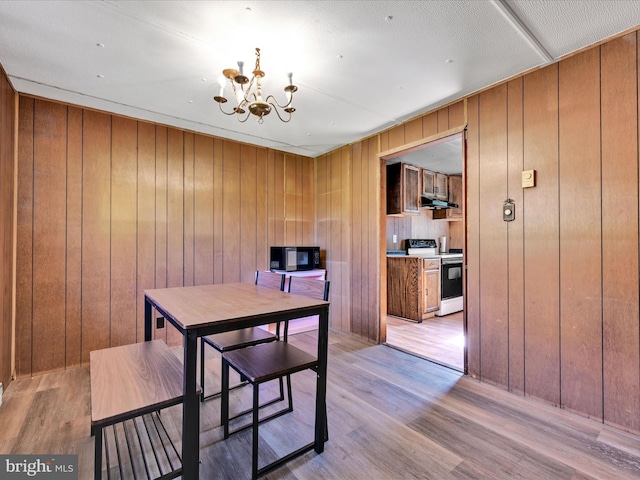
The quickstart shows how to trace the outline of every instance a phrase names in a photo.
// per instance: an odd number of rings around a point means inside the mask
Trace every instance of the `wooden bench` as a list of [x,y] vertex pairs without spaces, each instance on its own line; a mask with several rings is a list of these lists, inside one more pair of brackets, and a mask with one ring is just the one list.
[[[110,445],[116,448],[112,449],[121,478],[133,478],[129,470],[143,469],[147,472],[139,477],[168,479],[180,476],[182,472],[182,461],[160,418],[159,410],[181,403],[183,396],[183,364],[162,340],[146,342],[94,351],[90,352],[91,412],[92,432],[95,436],[95,479],[100,480],[102,475],[103,438],[106,453],[107,473],[110,479]],[[112,425],[113,437],[110,441],[107,432]],[[129,464],[124,460],[127,455],[130,460]]]

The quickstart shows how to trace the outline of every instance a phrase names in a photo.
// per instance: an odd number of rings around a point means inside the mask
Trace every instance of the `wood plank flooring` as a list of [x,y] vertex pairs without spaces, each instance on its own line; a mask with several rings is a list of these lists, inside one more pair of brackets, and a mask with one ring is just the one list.
[[[355,337],[337,332],[330,332],[328,397],[329,439],[323,454],[308,453],[266,476],[270,479],[364,479],[548,479],[552,480],[623,479],[640,479],[640,438],[565,411],[509,393],[416,357],[382,345],[372,346]],[[90,435],[90,393],[88,368],[79,368],[13,382],[6,391],[0,409],[0,453],[74,453],[79,455],[79,479],[91,479],[93,466],[93,439]],[[223,440],[219,419],[219,400],[210,400],[201,406],[201,479],[244,479],[250,477],[250,430]],[[261,464],[310,440],[312,434],[315,382],[314,373],[302,372],[293,378],[295,412],[261,426]],[[173,438],[178,438],[181,427],[181,411],[179,406],[163,411],[162,419]],[[207,359],[207,387],[216,388],[220,361],[212,352]],[[315,346],[315,331],[291,336],[291,342],[311,352]],[[251,392],[246,388],[233,391],[232,405],[237,408],[250,402]]]
[[408,321],[395,317],[387,316],[387,345],[424,358],[429,359],[462,372],[464,371],[464,343],[463,312],[458,312],[446,316],[429,318],[420,323]]

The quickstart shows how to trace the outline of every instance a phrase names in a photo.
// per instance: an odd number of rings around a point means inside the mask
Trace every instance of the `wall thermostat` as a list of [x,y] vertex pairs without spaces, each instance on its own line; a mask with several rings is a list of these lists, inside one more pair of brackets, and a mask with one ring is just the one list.
[[514,200],[508,199],[503,204],[503,220],[506,221],[513,221],[515,218],[515,205],[513,201]]
[[536,172],[537,171],[533,170],[522,171],[522,188],[535,187],[536,181]]

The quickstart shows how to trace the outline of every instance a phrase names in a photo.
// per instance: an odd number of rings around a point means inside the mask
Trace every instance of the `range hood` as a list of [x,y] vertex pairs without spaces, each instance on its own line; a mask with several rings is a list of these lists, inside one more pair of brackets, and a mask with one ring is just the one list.
[[425,196],[421,196],[421,204],[420,206],[430,210],[436,210],[452,208],[459,208],[458,204],[452,203],[451,202],[434,199]]

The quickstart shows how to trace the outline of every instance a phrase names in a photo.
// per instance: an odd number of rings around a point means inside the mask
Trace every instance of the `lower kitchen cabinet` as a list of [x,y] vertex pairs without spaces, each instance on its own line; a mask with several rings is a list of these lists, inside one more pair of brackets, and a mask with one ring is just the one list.
[[440,259],[427,259],[419,257],[400,256],[387,258],[387,314],[419,322],[426,318],[432,317],[439,308]]
[[422,317],[427,318],[435,315],[435,312],[439,310],[440,306],[440,259],[423,259],[423,308]]

